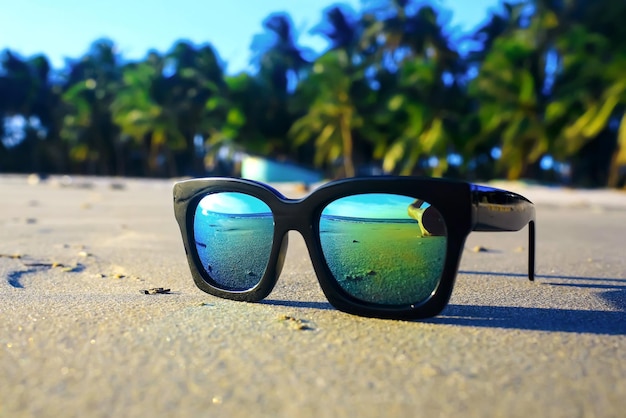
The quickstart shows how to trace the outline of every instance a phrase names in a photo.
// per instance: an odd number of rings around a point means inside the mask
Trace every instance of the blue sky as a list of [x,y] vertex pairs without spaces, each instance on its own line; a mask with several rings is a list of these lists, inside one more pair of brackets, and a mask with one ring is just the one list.
[[198,208],[201,209],[203,215],[207,215],[210,212],[225,214],[266,214],[271,213],[269,206],[262,201],[252,196],[235,192],[222,192],[208,195],[199,202]]
[[323,210],[323,215],[376,219],[410,219],[408,213],[408,208],[416,199],[405,196],[389,194],[364,194],[346,197],[334,201]]
[[[407,210],[410,205],[415,202],[415,198],[400,195],[386,194],[363,194],[346,197],[336,200],[326,207],[322,213],[325,215],[376,219],[409,219]],[[249,195],[235,192],[221,192],[208,195],[199,202],[199,208],[202,214],[206,215],[210,212],[233,214],[265,214],[271,212],[270,208],[262,201]]]
[[[198,44],[209,42],[214,46],[222,59],[228,63],[228,72],[233,73],[245,68],[251,56],[250,47],[254,35],[262,32],[262,22],[270,13],[282,11],[290,14],[298,31],[300,44],[320,50],[326,45],[322,39],[309,33],[311,28],[321,21],[323,9],[336,3],[348,4],[356,10],[360,9],[360,0],[347,0],[340,2],[321,0],[183,0],[170,1],[114,0],[88,2],[83,0],[4,0],[0,14],[0,51],[9,48],[26,57],[42,52],[49,57],[56,68],[63,67],[64,57],[77,58],[84,54],[94,40],[104,37],[113,39],[125,59],[142,59],[150,48],[165,52],[170,49],[176,40],[186,39]],[[488,11],[500,4],[499,0],[433,0],[433,4],[444,7],[452,12],[452,26],[461,30],[470,30],[487,18]]]

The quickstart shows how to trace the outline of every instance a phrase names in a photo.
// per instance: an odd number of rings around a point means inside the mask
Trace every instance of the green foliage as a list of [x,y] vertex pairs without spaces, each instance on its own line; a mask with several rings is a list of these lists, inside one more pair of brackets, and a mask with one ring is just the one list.
[[[571,1],[528,0],[506,3],[470,36],[475,49],[461,55],[441,12],[432,5],[416,0],[366,0],[359,12],[339,5],[328,8],[315,31],[328,39],[329,48],[317,56],[300,45],[289,15],[272,13],[262,24],[263,31],[253,39],[253,71],[227,75],[213,47],[180,41],[164,54],[152,50],[142,61],[122,61],[112,40],[97,40],[81,58],[69,62],[62,72],[53,71],[44,55],[25,59],[8,50],[0,55],[0,135],[15,135],[11,120],[24,121],[16,137],[0,142],[0,171],[41,171],[150,176],[200,175],[219,167],[220,150],[242,151],[315,165],[332,177],[356,175],[362,167],[378,167],[387,173],[480,178],[498,176],[543,178],[538,164],[545,155],[574,166],[575,178],[593,179],[590,185],[619,184],[626,157],[626,3],[611,0]],[[590,149],[604,154],[597,161],[610,161],[610,169],[584,164]],[[451,153],[462,156],[461,166],[448,164]],[[496,160],[490,155],[495,147],[502,153]]]
[[544,78],[542,74],[533,72],[535,56],[535,52],[526,34],[520,31],[512,34],[511,38],[500,38],[494,42],[491,50],[486,56],[479,74],[472,82],[469,89],[470,95],[480,102],[479,118],[482,126],[482,135],[487,136],[495,135],[501,138],[500,144],[502,155],[500,162],[508,177],[515,180],[523,174],[528,164],[534,163],[548,151],[549,146],[545,123],[542,116],[544,112],[544,99],[542,92]]
[[353,163],[354,132],[362,127],[362,120],[352,98],[351,89],[362,75],[358,68],[353,67],[345,50],[334,50],[328,52],[318,59],[313,67],[313,71],[301,87],[303,96],[307,98],[305,102],[308,109],[305,115],[295,121],[292,126],[290,132],[294,140],[294,145],[299,146],[313,140],[315,147],[314,163],[319,167],[343,159],[343,174],[348,177],[355,176],[355,169]]

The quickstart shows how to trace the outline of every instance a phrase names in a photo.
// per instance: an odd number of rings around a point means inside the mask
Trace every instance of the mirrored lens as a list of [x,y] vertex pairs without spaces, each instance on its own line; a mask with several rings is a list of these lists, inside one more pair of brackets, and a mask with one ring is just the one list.
[[426,301],[439,284],[445,263],[447,243],[447,234],[444,219],[436,209],[425,201],[406,196],[391,194],[362,194],[342,198],[332,202],[322,211],[320,222],[320,238],[323,253],[330,270],[340,286],[350,295],[363,301],[383,305],[416,304]]
[[194,219],[194,231],[196,250],[203,267],[217,286],[226,290],[244,291],[255,287],[264,275],[269,259],[274,235],[274,219],[269,206],[259,199],[245,194],[233,192],[222,192],[208,195],[201,199],[196,209]]

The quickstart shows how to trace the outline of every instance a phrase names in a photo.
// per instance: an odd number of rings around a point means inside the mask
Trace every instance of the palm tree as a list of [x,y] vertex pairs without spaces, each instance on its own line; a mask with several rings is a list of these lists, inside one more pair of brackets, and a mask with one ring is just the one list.
[[267,124],[273,121],[273,119],[267,120],[269,89],[258,77],[243,72],[236,75],[225,77],[226,89],[225,96],[213,99],[207,104],[212,110],[219,111],[223,115],[222,124],[211,131],[210,140],[210,145],[216,149],[222,146],[233,146],[240,149],[244,149],[249,152],[266,155],[273,152],[275,144],[268,141],[265,134],[268,129]]
[[626,164],[624,130],[624,110],[626,106],[626,43],[624,39],[626,33],[621,16],[626,15],[626,5],[601,0],[597,2],[577,2],[559,10],[558,18],[561,23],[560,35],[554,44],[558,57],[553,86],[552,100],[547,109],[546,119],[555,126],[553,154],[558,157],[571,159],[577,166],[575,180],[590,185],[617,184],[618,166]]
[[436,63],[442,73],[448,71],[455,73],[461,70],[458,52],[452,47],[448,36],[445,32],[440,16],[433,7],[411,0],[366,0],[365,5],[365,14],[364,19],[370,22],[364,35],[365,41],[370,45],[374,44],[379,52],[379,61],[381,65],[394,68],[400,67],[403,63],[416,57],[427,58]]
[[124,135],[132,139],[143,148],[148,172],[154,175],[179,175],[181,169],[187,174],[201,175],[204,171],[204,142],[220,129],[225,117],[224,108],[216,105],[225,93],[226,85],[223,78],[222,66],[212,47],[208,45],[196,47],[182,40],[165,56],[152,51],[144,62],[128,64],[123,70],[123,84],[112,105],[115,121]]
[[[626,13],[626,6],[609,1],[589,2],[565,2],[550,0],[533,0],[506,7],[506,16],[494,16],[489,24],[479,31],[483,38],[485,47],[483,52],[476,55],[482,61],[478,77],[472,82],[470,93],[480,104],[481,134],[474,138],[479,144],[490,138],[499,138],[502,149],[501,164],[507,167],[508,177],[515,178],[528,173],[528,167],[537,163],[542,156],[548,153],[562,160],[591,161],[590,149],[607,150],[597,166],[607,167],[615,141],[607,130],[611,120],[619,121],[623,114],[624,74],[623,43],[624,28],[619,17]],[[593,175],[596,184],[600,181],[592,165],[586,164],[584,176]]]
[[363,23],[353,10],[346,6],[332,6],[325,10],[322,22],[312,29],[311,33],[316,33],[324,36],[330,44],[329,49],[334,50],[343,50],[353,59],[364,53],[362,39],[364,28]]
[[271,14],[263,23],[266,32],[255,36],[251,47],[254,54],[251,60],[259,70],[259,75],[270,84],[278,93],[287,94],[293,84],[302,74],[309,64],[306,56],[309,51],[305,51],[298,46],[293,24],[289,15],[282,13]]
[[500,163],[505,165],[508,178],[515,179],[525,174],[529,163],[534,163],[549,150],[549,136],[543,118],[546,100],[542,90],[544,82],[543,75],[533,72],[534,61],[536,57],[536,50],[532,44],[532,36],[525,32],[518,32],[517,36],[509,38],[501,38],[496,41],[481,67],[479,75],[470,84],[470,94],[480,102],[479,116],[481,124],[481,137],[485,138],[495,134],[501,138],[501,156]]
[[505,3],[503,15],[494,14],[489,22],[477,31],[475,37],[483,42],[483,49],[471,56],[472,61],[480,60],[478,75],[470,82],[469,94],[479,103],[477,115],[480,125],[480,132],[471,139],[471,147],[484,147],[485,142],[501,149],[501,156],[498,161],[501,170],[505,171],[507,177],[513,179],[529,175],[531,168],[537,165],[540,158],[551,150],[553,141],[552,126],[545,118],[546,110],[551,98],[555,70],[551,63],[557,57],[554,48],[559,31],[558,6],[555,2],[546,1],[541,4],[532,5],[530,1],[511,4]]
[[350,8],[339,6],[334,6],[324,11],[324,21],[312,31],[321,34],[330,42],[329,50],[315,61],[312,72],[301,83],[297,92],[303,114],[293,125],[290,132],[296,146],[301,147],[307,144],[314,144],[314,163],[318,166],[332,166],[341,160],[343,169],[341,175],[352,178],[356,173],[354,157],[364,161],[371,158],[365,151],[374,146],[376,135],[375,129],[365,129],[371,126],[371,122],[361,117],[361,112],[373,107],[374,97],[366,72],[369,64],[367,60],[368,51],[364,50],[363,37],[363,23]]
[[[0,112],[2,131],[2,145],[0,145],[0,165],[2,170],[13,170],[18,171],[20,165],[26,165],[30,156],[21,155],[15,159],[15,155],[25,147],[25,132],[12,133],[10,127],[11,122],[21,118],[26,121],[31,110],[32,85],[30,68],[26,62],[9,50],[2,53],[0,64]],[[8,158],[9,150],[10,150],[14,158]],[[11,140],[4,136],[11,134]]]
[[130,144],[124,148],[127,152],[137,147],[142,150],[146,174],[153,175],[164,174],[162,166],[167,165],[167,174],[176,175],[172,150],[185,148],[185,139],[179,130],[175,115],[166,104],[164,98],[168,94],[164,91],[163,66],[162,57],[155,53],[151,53],[145,62],[126,65],[123,71],[123,83],[111,106],[114,121],[119,127],[123,138],[130,138],[135,145]]
[[415,59],[405,63],[395,77],[395,85],[386,100],[381,102],[388,117],[387,123],[390,140],[386,147],[383,159],[383,168],[387,172],[441,176],[445,175],[449,170],[448,157],[451,153],[461,153],[465,150],[464,117],[468,112],[468,101],[466,100],[464,88],[455,81],[445,82],[436,64],[428,59]]
[[61,132],[61,136],[68,144],[70,148],[70,159],[79,165],[80,169],[93,174],[114,174],[117,165],[115,152],[116,142],[120,140],[118,127],[113,123],[110,106],[114,98],[121,79],[121,73],[119,65],[119,57],[112,41],[104,39],[94,42],[88,52],[80,60],[70,64],[66,78],[63,96],[63,101],[68,107]]
[[297,37],[290,18],[287,14],[277,13],[269,16],[263,23],[265,33],[255,36],[251,48],[253,52],[252,63],[258,71],[255,75],[255,81],[248,86],[258,93],[262,93],[261,97],[250,96],[243,99],[249,103],[244,103],[239,107],[243,109],[255,108],[262,111],[257,116],[246,112],[247,123],[255,122],[265,143],[264,149],[267,154],[282,157],[287,157],[291,154],[292,146],[287,140],[287,134],[294,120],[297,116],[292,110],[293,93],[299,80],[305,75],[310,64],[308,57],[310,51],[299,47],[297,43]]
[[458,123],[457,109],[461,103],[459,86],[456,80],[463,68],[458,52],[454,50],[437,13],[433,8],[408,0],[373,0],[366,3],[366,15],[375,16],[369,19],[370,24],[365,34],[368,45],[374,45],[378,63],[378,81],[386,80],[385,89],[379,89],[380,103],[379,113],[386,115],[382,129],[388,132],[390,139],[386,145],[383,157],[383,169],[388,172],[411,173],[415,171],[442,176],[447,168],[447,155],[452,149],[452,143],[459,141],[454,132]]
[[203,147],[204,141],[222,124],[225,117],[224,109],[211,107],[211,101],[220,100],[226,93],[226,84],[224,80],[223,67],[218,56],[213,48],[209,44],[196,47],[187,42],[178,42],[166,58],[166,64],[172,73],[165,82],[167,89],[167,107],[175,116],[178,129],[185,140],[185,145],[179,154],[180,162],[188,174],[200,175],[204,171],[203,152],[198,151]]
[[[19,141],[12,146],[13,162],[13,170],[20,171],[58,171],[63,169],[63,162],[58,152],[54,152],[58,142],[58,93],[51,82],[51,67],[46,57],[40,55],[24,60],[7,49],[2,56],[0,66],[3,70],[0,76],[0,120],[3,126],[7,120],[17,129],[18,121],[23,127],[20,132],[14,133]],[[3,144],[4,153],[8,153]]]
[[487,22],[481,26],[471,35],[471,39],[480,44],[480,48],[471,51],[468,58],[471,63],[481,63],[486,57],[491,50],[496,40],[503,36],[506,36],[520,27],[522,16],[528,2],[518,2],[516,3],[502,2],[502,12],[493,12]]
[[301,94],[307,98],[308,110],[306,114],[294,122],[290,132],[296,146],[302,145],[314,138],[315,150],[314,163],[318,166],[323,166],[329,163],[333,164],[341,158],[343,162],[343,176],[352,177],[356,174],[353,160],[354,144],[353,131],[362,126],[362,120],[354,103],[352,97],[353,80],[346,68],[350,66],[347,54],[341,50],[331,50],[318,59],[314,65],[313,72],[301,85]]

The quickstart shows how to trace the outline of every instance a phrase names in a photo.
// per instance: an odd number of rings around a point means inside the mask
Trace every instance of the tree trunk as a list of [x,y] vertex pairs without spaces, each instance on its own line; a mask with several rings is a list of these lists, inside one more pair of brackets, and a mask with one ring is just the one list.
[[609,168],[609,175],[608,179],[607,184],[608,187],[615,188],[617,187],[618,179],[618,173],[617,156],[619,153],[619,146],[615,151],[611,159],[611,162]]
[[349,126],[348,121],[350,118],[350,114],[343,114],[340,120],[341,138],[342,136],[343,148],[344,172],[346,177],[355,177],[355,170],[352,157],[353,155],[353,144],[352,133]]

